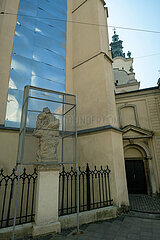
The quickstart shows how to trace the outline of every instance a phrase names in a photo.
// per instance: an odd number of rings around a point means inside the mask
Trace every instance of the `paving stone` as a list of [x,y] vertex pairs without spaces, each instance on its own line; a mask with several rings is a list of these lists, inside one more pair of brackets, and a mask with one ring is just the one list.
[[116,240],[126,240],[128,238],[124,237],[119,237],[119,236],[113,239]]
[[151,232],[152,231],[152,227],[150,226],[151,227],[141,226],[141,231],[147,232]]
[[[36,240],[160,240],[160,220],[150,219],[148,219],[149,215],[145,219],[143,214],[142,213],[141,217],[130,216],[128,215],[124,215],[120,218],[92,224],[82,226],[83,230],[83,234],[81,235],[72,235],[73,228],[72,230],[63,231],[61,234],[53,235],[46,237],[36,238]],[[32,240],[32,238],[26,238],[24,239],[20,239],[23,240]]]
[[140,239],[145,240],[154,240],[153,236],[141,236]]
[[145,231],[141,232],[141,236],[152,237],[153,236],[152,232],[143,232]]
[[136,228],[134,227],[130,229],[130,233],[134,234],[138,234],[142,231],[141,230],[140,228]]
[[135,240],[139,240],[140,239],[140,235],[138,234],[134,234],[130,233],[129,235],[128,233],[128,237],[127,235],[128,239],[133,240],[134,239]]
[[154,237],[153,235],[153,240],[159,240],[160,238],[160,236],[156,236]]
[[128,233],[129,232],[124,231],[126,232],[120,232],[116,234],[116,237],[127,237]]
[[107,240],[110,239],[115,239],[116,235],[114,234],[108,233],[110,234],[104,235],[103,234],[102,238]]
[[129,194],[129,198],[131,210],[135,210],[147,212],[155,213],[159,212],[160,214],[160,198],[156,197],[157,198],[153,197],[152,197],[148,195],[138,194],[139,195],[133,194]]

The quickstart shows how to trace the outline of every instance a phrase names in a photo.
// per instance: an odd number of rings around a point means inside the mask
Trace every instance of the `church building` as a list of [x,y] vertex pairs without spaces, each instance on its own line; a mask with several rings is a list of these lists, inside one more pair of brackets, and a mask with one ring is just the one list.
[[127,53],[127,58],[123,50],[122,42],[119,37],[115,30],[110,44],[113,58],[113,66],[115,90],[116,94],[115,97],[120,129],[123,131],[123,144],[125,165],[127,180],[128,192],[136,194],[154,194],[159,193],[160,189],[160,86],[158,81],[158,86],[143,89],[139,89],[140,83],[135,78],[135,74],[133,68],[133,59],[130,52]]
[[[24,88],[27,85],[68,94],[76,95],[77,101],[77,133],[78,165],[85,169],[87,162],[92,170],[95,165],[99,168],[110,168],[110,190],[109,194],[113,200],[113,205],[119,208],[124,207],[128,208],[129,204],[128,193],[143,194],[156,194],[160,192],[160,86],[144,89],[139,89],[140,83],[136,80],[133,65],[133,59],[129,51],[125,57],[121,40],[115,30],[109,49],[108,26],[107,28],[108,9],[104,0],[0,0],[0,75],[1,81],[0,98],[0,167],[9,174],[15,165],[17,156]],[[38,144],[31,131],[27,133],[25,144],[31,149],[26,153],[27,159],[35,159]],[[69,156],[72,145],[66,144],[65,149]],[[36,106],[41,113],[45,107],[44,103]],[[52,114],[58,113],[59,109],[50,109]],[[104,197],[99,186],[100,198]],[[32,120],[32,112],[27,119]]]

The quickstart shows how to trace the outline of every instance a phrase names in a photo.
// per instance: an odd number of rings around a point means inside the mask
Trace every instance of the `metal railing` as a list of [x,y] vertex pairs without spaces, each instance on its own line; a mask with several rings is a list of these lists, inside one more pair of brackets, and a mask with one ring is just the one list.
[[[110,172],[108,165],[104,170],[102,167],[98,170],[95,166],[93,170],[90,170],[88,163],[84,172],[79,166],[79,178],[80,186],[79,188],[80,212],[103,207],[111,206],[113,201],[111,197],[110,184]],[[33,222],[35,214],[34,210],[37,173],[36,169],[30,174],[27,173],[25,168],[20,176],[20,180],[19,189],[17,210],[16,225],[31,222]],[[3,168],[0,171],[0,228],[8,227],[13,225],[14,215],[14,211],[16,199],[16,190],[18,178],[18,175],[14,169],[13,169],[11,174],[5,174]],[[59,175],[59,216],[64,215],[75,213],[77,211],[76,207],[77,189],[77,172],[71,167],[70,171],[66,171],[64,166],[62,166],[62,170]]]
[[[20,184],[19,193],[18,204],[16,221],[16,225],[31,222],[34,220],[34,205],[35,191],[37,175],[36,169],[34,169],[33,173],[29,174],[26,173],[26,169],[25,168],[20,176]],[[16,173],[15,169],[13,169],[11,175],[5,174],[3,169],[1,169],[0,172],[0,228],[12,226],[14,217],[14,212],[16,197],[15,191],[16,191],[18,176]]]
[[[109,170],[108,166],[104,170],[102,167],[98,170],[95,166],[93,170],[90,170],[88,163],[85,171],[82,171],[80,167],[79,170],[79,182],[80,182],[79,186],[80,207],[80,211],[85,211],[93,209],[100,208],[113,205],[112,204],[113,200],[111,199],[110,182],[109,176],[111,171]],[[64,215],[71,214],[76,212],[76,188],[77,174],[75,170],[74,171],[72,166],[70,170],[71,171],[66,171],[64,165],[61,171],[59,177],[59,216]]]

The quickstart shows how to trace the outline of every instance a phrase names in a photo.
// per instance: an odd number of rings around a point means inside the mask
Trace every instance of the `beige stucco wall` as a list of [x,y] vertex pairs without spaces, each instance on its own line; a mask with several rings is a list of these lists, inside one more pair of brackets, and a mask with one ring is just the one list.
[[4,170],[5,171],[10,172],[10,170],[12,170],[15,165],[17,157],[18,141],[18,139],[19,135],[17,131],[11,131],[1,130],[0,133],[0,154],[0,168],[3,168]]
[[80,135],[78,138],[78,154],[80,166],[86,166],[86,162],[89,163],[90,169],[93,169],[95,165],[99,170],[101,165],[104,169],[108,164],[110,171],[111,169],[110,177],[111,191],[111,195],[115,204],[119,205],[124,204],[128,205],[128,200],[126,180],[124,162],[124,158],[122,146],[122,134],[114,130],[110,130],[101,131],[94,133]]
[[128,74],[132,72],[129,71],[131,67],[134,67],[132,66],[133,62],[133,58],[127,59],[125,59],[121,57],[117,57],[115,58],[114,59],[113,64],[113,68],[117,68],[121,70],[124,69]]
[[[94,128],[107,125],[118,126],[114,92],[114,88],[112,62],[110,56],[108,35],[107,28],[100,26],[101,25],[106,25],[107,18],[107,14],[104,8],[104,2],[100,0],[88,0],[86,1],[78,0],[68,1],[68,12],[67,35],[66,72],[66,91],[77,95],[77,114],[78,130]],[[124,160],[122,142],[122,132],[112,132],[112,130],[102,132],[98,132],[91,134],[78,135],[78,153],[79,165],[84,166],[85,168],[87,161],[91,168],[96,165],[99,168],[101,164],[104,168],[108,164],[112,171],[111,185],[114,202],[118,205],[124,203],[128,205],[128,199],[126,185],[126,178],[124,172]],[[121,167],[118,170],[117,166]]]
[[133,58],[126,59],[121,57],[117,57],[113,59],[113,64],[114,78],[114,82],[118,81],[118,85],[117,85],[115,90],[116,92],[117,93],[129,91],[138,90],[140,86],[140,82],[137,82],[136,78],[135,80],[135,75],[133,67]]
[[[7,173],[11,173],[11,170],[15,167],[17,158],[17,154],[19,137],[19,133],[18,131],[10,130],[0,130],[0,168],[3,168],[6,174]],[[28,161],[27,162],[36,160],[36,154],[38,147],[38,142],[37,138],[33,137],[32,134],[27,134],[25,135],[24,154],[24,161]],[[33,168],[33,166],[31,167],[27,167],[27,169]]]
[[0,54],[0,79],[1,83],[0,92],[0,109],[1,107],[0,116],[0,124],[4,124],[6,109],[8,91],[8,87],[10,71],[11,58],[13,45],[15,29],[16,25],[17,15],[19,3],[19,0],[11,0],[13,1],[7,0],[1,0],[0,7],[0,12],[2,11],[6,13],[7,14],[0,14]]
[[[78,129],[84,129],[93,127],[102,126],[109,124],[117,127],[117,119],[115,109],[114,91],[113,86],[110,82],[112,71],[107,64],[103,54],[102,54],[77,68],[73,70],[74,84],[74,92],[77,96],[77,105],[78,115],[77,113],[78,121]],[[84,123],[81,120],[81,118],[90,119]]]
[[142,158],[143,157],[140,151],[136,149],[132,148],[130,148],[126,150],[125,149],[124,154],[125,158],[133,158],[133,156],[136,158]]
[[122,93],[131,91],[138,90],[140,86],[140,83],[139,82],[135,82],[133,83],[125,84],[117,86],[116,89],[116,93]]
[[[136,144],[141,141],[145,146],[145,144],[148,146],[151,157],[151,163],[153,167],[151,170],[154,176],[156,187],[156,191],[159,192],[160,190],[160,90],[157,88],[153,88],[155,89],[150,89],[146,91],[145,90],[137,92],[124,93],[122,94],[116,95],[116,98],[117,110],[122,106],[126,106],[126,108],[127,122],[126,122],[125,115],[125,108],[123,108],[122,120],[122,124],[124,121],[126,124],[133,123],[133,119],[128,120],[133,116],[127,113],[127,105],[131,105],[136,106],[136,110],[140,129],[141,128],[148,129],[148,130],[153,131],[153,137],[149,140],[144,138],[144,139],[139,140],[135,139],[133,144]],[[136,157],[136,152],[135,155]]]
[[72,1],[70,0],[71,1],[67,1],[67,21],[66,25],[67,29],[66,36],[66,82],[65,84],[66,92],[71,93],[73,93],[73,87],[72,72],[72,68],[73,64],[72,57],[73,53],[72,52],[72,40],[73,42],[71,35],[72,37],[72,30],[73,26],[72,21]]
[[[66,92],[70,92],[77,95],[78,117],[79,129],[95,127],[108,124],[117,126],[117,118],[115,105],[114,92],[112,61],[110,57],[107,28],[99,26],[101,24],[106,24],[107,15],[103,5],[103,1],[99,0],[88,0],[86,1],[68,1],[68,17],[72,22],[67,23],[67,52],[66,56],[67,60],[66,67]],[[81,119],[83,118],[90,118],[91,120],[83,126]]]

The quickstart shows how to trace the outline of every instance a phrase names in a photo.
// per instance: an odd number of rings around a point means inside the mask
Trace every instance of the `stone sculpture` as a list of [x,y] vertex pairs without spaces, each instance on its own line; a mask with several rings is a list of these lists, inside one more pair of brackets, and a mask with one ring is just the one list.
[[37,116],[36,127],[33,134],[35,137],[39,138],[39,148],[37,152],[37,161],[41,162],[44,161],[57,161],[57,149],[59,142],[59,120],[55,118],[55,116],[51,113],[49,108],[47,107],[42,109],[44,110]]

